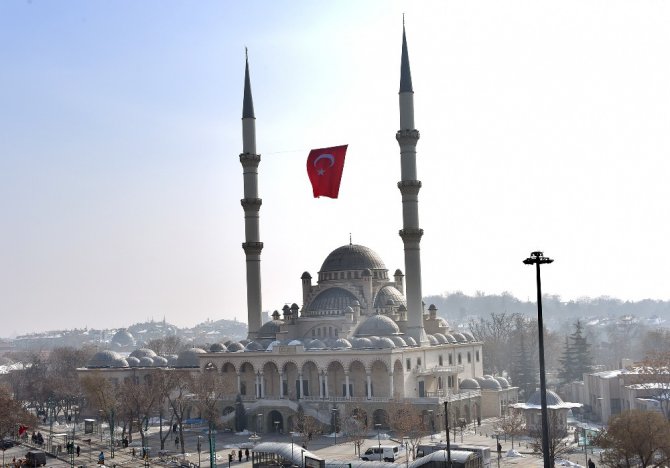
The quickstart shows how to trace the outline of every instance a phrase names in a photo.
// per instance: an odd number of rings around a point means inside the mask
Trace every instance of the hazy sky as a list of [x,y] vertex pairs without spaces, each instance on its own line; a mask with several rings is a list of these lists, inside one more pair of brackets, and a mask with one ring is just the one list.
[[[400,158],[395,133],[399,127],[398,98],[402,19],[405,12],[418,130],[418,172],[424,186],[419,195],[424,296],[452,291],[510,292],[523,299],[535,297],[534,271],[520,262],[537,248],[557,261],[543,270],[543,289],[566,299],[605,295],[627,299],[669,299],[670,182],[670,1],[442,1],[438,2],[326,1],[2,1],[0,7],[0,336],[57,328],[122,326],[152,318],[190,326],[207,319],[236,318],[246,322],[244,235],[242,206],[241,121],[245,45],[249,50],[260,168],[263,309],[270,311],[301,300],[301,273],[308,270],[314,277],[328,253],[352,239],[377,251],[391,271],[404,266],[401,238]],[[313,199],[304,165],[310,148],[349,144],[339,200]]]

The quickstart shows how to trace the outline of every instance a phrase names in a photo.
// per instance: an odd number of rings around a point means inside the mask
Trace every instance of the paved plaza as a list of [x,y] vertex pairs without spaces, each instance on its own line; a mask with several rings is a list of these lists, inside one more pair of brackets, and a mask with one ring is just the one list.
[[[183,460],[185,466],[210,468],[206,427],[190,427],[184,431],[185,447],[186,453],[182,456],[174,443],[174,437],[169,437],[165,444],[166,454],[162,457],[158,456],[160,445],[157,427],[150,426],[148,431],[151,454],[147,466],[140,455],[141,451],[139,433],[134,433],[131,448],[116,448],[114,458],[110,458],[109,441],[107,434],[101,439],[99,434],[83,434],[83,431],[76,434],[76,443],[81,449],[80,456],[74,459],[74,467],[98,466],[97,461],[99,452],[104,451],[106,467],[180,466]],[[498,459],[496,449],[496,440],[491,427],[493,420],[483,420],[481,426],[475,428],[471,425],[462,432],[457,429],[455,440],[453,430],[450,434],[452,442],[468,444],[489,446],[491,450],[491,468],[506,468],[541,467],[543,464],[540,455],[534,452],[526,440],[515,441],[514,449],[521,456],[507,456],[512,447],[511,441],[500,440],[503,447],[502,457]],[[321,458],[333,460],[357,460],[352,442],[346,437],[337,436],[337,444],[334,437],[326,436],[315,436],[306,448]],[[251,468],[251,460],[247,461],[243,455],[242,462],[237,461],[237,452],[240,448],[253,447],[254,442],[249,436],[220,432],[216,436],[217,467],[228,467],[228,455],[234,450],[236,454],[230,468]],[[587,457],[591,457],[599,465],[598,454],[586,453],[580,447],[574,446],[571,453],[565,458],[570,462],[585,467]],[[69,455],[61,452],[58,457],[47,457],[47,466],[63,468],[71,466]],[[265,442],[269,441],[291,443],[291,435],[272,433],[259,435],[257,442]],[[5,463],[8,467],[13,457],[24,456],[29,447],[22,445],[5,451]],[[377,435],[372,431],[369,440],[363,444],[362,450],[378,445]],[[407,461],[404,450],[395,463],[404,465]],[[445,440],[445,433],[432,435],[434,441]],[[395,443],[382,433],[381,444]],[[200,436],[202,450],[199,457],[197,450],[198,436]],[[49,426],[39,428],[43,434],[48,438]],[[296,450],[300,450],[299,438],[295,438]],[[430,442],[432,437],[426,436],[423,441]],[[86,443],[90,436],[91,444]]]

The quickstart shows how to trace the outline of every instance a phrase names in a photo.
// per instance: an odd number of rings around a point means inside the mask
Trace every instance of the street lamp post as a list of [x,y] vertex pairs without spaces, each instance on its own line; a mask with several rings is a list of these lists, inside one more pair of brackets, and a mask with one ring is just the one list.
[[378,422],[375,426],[377,430],[378,436],[378,444],[379,456],[379,460],[382,461],[382,455],[380,437],[380,432],[381,424],[379,423]]
[[444,403],[445,426],[446,437],[447,449],[447,468],[451,468],[452,464],[451,463],[450,442],[449,425],[449,421],[448,402],[446,399]]
[[337,430],[338,432],[337,425],[337,416],[338,408],[332,408],[331,410],[333,421],[333,431],[335,439],[334,444],[335,445],[337,445]]
[[291,432],[291,443],[292,453],[291,462],[294,463],[294,432]]
[[432,442],[434,439],[434,431],[435,427],[434,420],[434,411],[432,410],[428,410],[429,417],[430,419],[431,429],[431,433],[430,438]]
[[408,451],[409,445],[409,438],[405,436],[404,438],[403,436],[403,443],[405,448],[406,462],[406,468],[408,468],[409,456],[409,449]]
[[540,368],[540,385],[541,407],[542,431],[542,450],[543,454],[544,468],[550,468],[554,465],[549,452],[549,435],[548,418],[546,394],[546,388],[545,365],[544,354],[543,331],[542,302],[540,265],[552,263],[553,259],[544,256],[542,251],[534,251],[523,263],[527,265],[535,265],[536,269],[537,297],[538,323],[539,364]]
[[201,464],[201,435],[198,435],[197,438],[197,442],[198,460],[198,468],[200,468]]

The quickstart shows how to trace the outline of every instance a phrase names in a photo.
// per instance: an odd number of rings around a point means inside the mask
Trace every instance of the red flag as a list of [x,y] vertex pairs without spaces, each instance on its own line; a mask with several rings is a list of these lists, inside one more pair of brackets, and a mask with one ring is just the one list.
[[339,188],[345,160],[345,156],[348,145],[311,150],[307,160],[307,172],[313,188],[313,194],[315,198],[322,196],[333,198],[338,198]]

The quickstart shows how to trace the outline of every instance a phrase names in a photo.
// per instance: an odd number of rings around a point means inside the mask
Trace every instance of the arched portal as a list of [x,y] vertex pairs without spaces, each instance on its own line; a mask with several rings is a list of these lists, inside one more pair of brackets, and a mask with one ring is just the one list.
[[351,396],[361,398],[367,396],[367,378],[365,368],[363,364],[359,361],[353,361],[350,367],[350,387],[353,391]]
[[333,361],[327,366],[328,386],[328,395],[331,397],[342,397],[346,396],[345,387],[345,383],[346,381],[344,373],[344,368],[341,363],[337,361]]
[[393,369],[394,385],[394,392],[393,397],[397,399],[404,397],[404,372],[402,362],[397,358],[394,363]]
[[283,367],[283,376],[284,382],[282,383],[283,387],[283,394],[287,397],[292,400],[298,399],[299,394],[297,393],[298,383],[298,368],[294,362],[287,362]]
[[240,367],[240,394],[245,395],[256,396],[256,374],[253,367],[250,363],[246,362]]
[[276,399],[280,398],[280,383],[279,372],[275,363],[273,362],[266,362],[263,367],[263,372],[264,388],[265,398]]
[[372,364],[371,371],[371,388],[372,392],[371,396],[386,397],[390,397],[389,373],[386,364],[380,361],[376,361]]
[[311,361],[306,361],[302,367],[301,396],[319,397],[319,376],[317,367],[315,363]]
[[271,426],[266,429],[267,432],[278,433],[284,433],[284,419],[281,413],[277,410],[273,410],[269,412],[267,423]]
[[388,412],[383,409],[378,409],[373,412],[373,419],[374,427],[376,428],[378,423],[380,425],[380,429],[389,430],[389,421],[390,423]]

